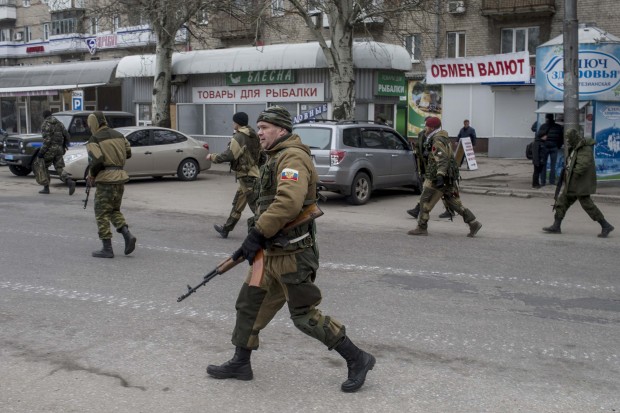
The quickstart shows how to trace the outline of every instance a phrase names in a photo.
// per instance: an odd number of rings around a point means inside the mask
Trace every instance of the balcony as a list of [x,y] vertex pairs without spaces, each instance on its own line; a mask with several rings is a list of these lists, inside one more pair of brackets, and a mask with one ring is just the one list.
[[0,0],[0,22],[8,22],[12,21],[15,22],[16,18],[16,0]]
[[230,14],[219,14],[216,18],[208,20],[211,25],[212,23],[212,33],[213,37],[222,39],[254,38],[256,28],[251,24],[249,24]]
[[482,0],[481,15],[496,19],[508,19],[520,17],[530,18],[533,17],[549,17],[556,13],[556,8],[555,4],[556,0]]

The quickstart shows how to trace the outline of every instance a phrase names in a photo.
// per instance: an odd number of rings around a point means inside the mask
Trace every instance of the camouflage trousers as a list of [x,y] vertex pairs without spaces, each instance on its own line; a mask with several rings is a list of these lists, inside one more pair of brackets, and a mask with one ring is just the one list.
[[65,165],[63,159],[64,149],[59,147],[52,147],[45,153],[43,158],[36,157],[32,164],[33,170],[37,184],[44,186],[48,186],[50,182],[49,166],[53,164],[62,182],[66,182],[68,175],[64,170]]
[[446,208],[451,211],[463,216],[464,222],[468,224],[476,219],[474,215],[469,209],[465,208],[460,199],[458,186],[453,184],[447,184],[440,189],[435,188],[431,180],[425,179],[423,186],[423,190],[420,199],[420,214],[418,220],[418,226],[426,230],[428,221],[430,218],[430,212],[442,197]]
[[287,303],[291,319],[296,327],[304,333],[318,340],[324,344],[331,350],[345,335],[345,328],[338,320],[322,314],[320,310],[316,308],[320,303],[322,298],[320,289],[314,284],[318,267],[318,258],[313,248],[307,248],[296,254],[273,256],[265,256],[264,275],[259,287],[249,286],[251,269],[240,291],[236,304],[236,323],[232,336],[233,345],[249,349],[257,349],[259,345],[259,332],[266,327],[280,309]]
[[124,217],[120,210],[124,189],[124,184],[114,184],[96,183],[96,191],[94,201],[95,216],[98,230],[98,235],[101,240],[112,239],[112,234],[110,227],[110,221],[118,233],[122,227],[127,225]]
[[579,201],[582,207],[592,220],[597,221],[604,219],[604,215],[594,203],[589,195],[583,196],[577,196],[567,195],[564,191],[559,197],[555,209],[555,218],[560,220],[564,218],[568,209],[577,201]]
[[[253,213],[255,213],[256,207],[257,195],[258,191],[255,191],[255,186],[258,178],[246,176],[238,178],[238,187],[232,202],[232,209],[228,218],[223,228],[225,231],[232,232],[240,218],[247,204]],[[254,217],[248,218],[248,228],[253,226]]]

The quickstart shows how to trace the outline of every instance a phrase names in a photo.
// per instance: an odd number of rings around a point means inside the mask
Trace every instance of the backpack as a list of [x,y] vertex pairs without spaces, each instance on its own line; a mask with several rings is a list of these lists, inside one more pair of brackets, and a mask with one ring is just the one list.
[[528,143],[526,147],[525,154],[527,159],[532,160],[533,158],[533,147],[534,141],[533,141],[529,143]]

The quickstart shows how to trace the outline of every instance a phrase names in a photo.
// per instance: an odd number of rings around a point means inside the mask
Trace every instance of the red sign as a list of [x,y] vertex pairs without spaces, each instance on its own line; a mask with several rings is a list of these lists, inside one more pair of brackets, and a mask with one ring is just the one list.
[[426,62],[427,73],[426,80],[428,84],[484,83],[497,82],[529,82],[531,71],[529,63],[529,57],[528,52],[519,52],[506,54],[447,59],[433,59]]
[[30,46],[26,48],[26,53],[40,53],[45,51],[44,46],[40,45],[42,46]]

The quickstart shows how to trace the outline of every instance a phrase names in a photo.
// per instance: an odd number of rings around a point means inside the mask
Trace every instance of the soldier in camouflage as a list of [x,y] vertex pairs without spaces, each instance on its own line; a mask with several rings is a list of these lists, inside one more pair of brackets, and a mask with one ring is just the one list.
[[258,133],[262,147],[268,155],[268,162],[261,168],[255,225],[251,230],[240,248],[233,255],[233,259],[246,258],[251,264],[259,250],[264,249],[264,274],[259,286],[250,286],[251,271],[242,286],[236,302],[237,318],[231,341],[236,348],[233,358],[221,365],[208,365],[207,372],[210,376],[221,379],[234,378],[241,380],[251,380],[253,376],[250,360],[251,352],[259,347],[259,333],[286,303],[294,325],[304,333],[322,342],[329,350],[334,349],[348,362],[348,379],[340,385],[343,392],[354,392],[364,384],[367,374],[375,365],[375,357],[355,346],[345,333],[345,327],[334,318],[323,314],[317,307],[322,298],[321,291],[314,283],[319,265],[315,222],[295,228],[290,235],[290,244],[285,247],[273,243],[272,238],[289,222],[293,221],[301,212],[303,207],[317,202],[317,187],[318,177],[312,161],[309,148],[302,143],[299,136],[291,133],[292,121],[289,113],[284,107],[272,106],[258,116]]
[[463,216],[464,222],[469,225],[470,230],[468,237],[474,237],[482,226],[476,219],[473,213],[468,209],[464,207],[460,200],[458,184],[459,176],[459,168],[455,160],[450,139],[446,131],[441,129],[441,120],[436,117],[429,117],[425,123],[426,139],[424,148],[429,154],[422,194],[420,198],[421,211],[416,228],[408,232],[409,235],[428,235],[427,227],[430,212],[437,203],[443,197],[449,211],[453,211]]
[[592,220],[597,221],[601,226],[601,233],[597,236],[605,239],[614,228],[605,218],[603,214],[591,199],[591,194],[596,193],[597,183],[593,147],[596,142],[594,139],[583,139],[577,130],[571,128],[566,134],[566,139],[568,146],[568,155],[566,163],[564,185],[554,207],[555,213],[553,225],[543,228],[544,232],[561,234],[561,223],[571,205],[578,201],[584,210]]
[[[244,111],[233,114],[233,127],[235,132],[230,142],[228,149],[220,154],[214,153],[207,155],[207,159],[215,163],[230,162],[231,170],[235,171],[238,187],[232,203],[232,209],[228,218],[224,225],[214,225],[214,229],[219,233],[222,238],[227,238],[228,233],[232,231],[239,220],[247,204],[255,214],[256,196],[255,186],[259,175],[259,164],[261,157],[261,149],[259,139],[253,128],[248,125],[248,116]],[[251,226],[251,218],[247,227]]]
[[43,144],[39,150],[33,164],[33,169],[36,181],[38,184],[43,186],[43,189],[38,192],[41,194],[50,194],[49,188],[50,178],[48,167],[53,164],[60,178],[69,188],[69,196],[75,192],[76,184],[64,170],[65,166],[63,156],[69,145],[69,135],[66,129],[62,123],[52,116],[51,111],[46,110],[42,112],[44,120],[41,127],[43,139]]
[[127,255],[134,251],[137,239],[131,234],[124,217],[120,210],[124,189],[124,185],[129,179],[127,172],[123,169],[127,158],[131,158],[131,150],[129,142],[121,133],[109,128],[102,112],[97,111],[87,117],[87,123],[92,134],[86,146],[88,154],[89,164],[87,181],[89,185],[96,186],[94,205],[95,214],[99,237],[103,244],[102,250],[93,252],[92,257],[109,258],[114,257],[111,241],[112,235],[110,228],[110,221],[117,231],[123,235],[125,242],[124,254]]

